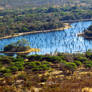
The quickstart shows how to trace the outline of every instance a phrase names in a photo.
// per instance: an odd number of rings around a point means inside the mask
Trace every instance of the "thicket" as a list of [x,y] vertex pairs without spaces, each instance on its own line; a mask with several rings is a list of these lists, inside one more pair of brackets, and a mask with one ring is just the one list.
[[46,30],[50,30],[66,26],[61,22],[65,21],[74,20],[87,19],[91,19],[92,17],[92,12],[90,8],[82,9],[81,7],[81,9],[75,6],[76,7],[65,7],[55,8],[51,7],[47,8],[43,8],[29,9],[30,8],[23,10],[20,9],[16,10],[6,10],[0,11],[0,37],[9,35],[13,35],[15,33],[28,32],[33,31]]
[[[0,56],[0,77],[9,76],[13,74],[15,74],[19,71],[25,71],[25,72],[29,71],[33,72],[32,71],[36,72],[48,70],[54,67],[55,69],[54,65],[55,66],[59,69],[65,73],[63,74],[73,74],[73,73],[77,68],[82,66],[88,69],[91,69],[92,67],[92,57],[91,59],[92,52],[88,51],[84,54],[63,54],[63,53],[55,55],[56,56],[46,55],[34,55],[26,56],[26,55],[14,57],[8,56]],[[70,57],[72,57],[71,61],[69,61],[70,59]]]
[[[76,53],[72,54],[66,53],[59,53],[56,55],[29,55],[31,56],[24,55],[16,56],[18,57],[6,56],[0,55],[0,91],[5,92],[9,91],[10,92],[17,92],[16,90],[19,90],[19,91],[20,92],[23,92],[21,91],[20,90],[20,87],[21,87],[21,90],[26,90],[25,91],[31,90],[31,87],[41,87],[42,89],[42,91],[40,92],[53,92],[53,90],[57,92],[62,92],[65,90],[65,92],[70,91],[72,88],[79,87],[79,84],[81,84],[80,89],[81,89],[85,86],[91,85],[90,80],[92,79],[90,74],[86,74],[88,75],[77,79],[76,80],[77,74],[74,79],[74,77],[70,79],[66,79],[68,75],[69,76],[74,76],[74,75],[78,68],[79,69],[85,69],[85,71],[91,71],[92,69],[92,59],[91,57],[92,53],[89,49],[87,52],[82,54]],[[60,78],[55,77],[59,75],[51,76],[50,77],[52,69],[53,70],[61,71],[64,76],[65,76],[64,79],[60,77]],[[40,84],[42,83],[47,83],[45,84]],[[74,92],[77,92],[77,89],[75,89],[76,91]],[[81,76],[79,75],[78,75],[79,77]],[[66,87],[67,85],[68,89]],[[71,87],[70,85],[71,82]],[[76,85],[74,84],[77,83]],[[52,80],[51,78],[52,76]],[[77,85],[78,83],[78,87]],[[63,89],[64,87],[65,89]],[[88,80],[85,80],[86,79]],[[43,85],[45,86],[42,86]],[[73,86],[74,85],[76,86]]]

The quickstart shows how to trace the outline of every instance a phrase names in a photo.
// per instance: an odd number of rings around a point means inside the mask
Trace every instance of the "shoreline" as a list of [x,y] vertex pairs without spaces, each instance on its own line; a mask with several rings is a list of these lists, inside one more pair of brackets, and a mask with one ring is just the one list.
[[0,36],[0,40],[5,39],[16,37],[26,35],[30,34],[43,33],[52,32],[56,31],[60,31],[71,28],[72,27],[68,24],[70,23],[64,23],[65,25],[65,27],[63,27],[55,29],[47,30],[37,31],[27,32],[19,33],[12,35],[1,37]]
[[0,53],[9,54],[15,53],[16,54],[24,54],[32,52],[39,52],[41,50],[37,48],[30,48],[29,50],[17,52],[10,52],[0,51]]
[[[52,32],[56,31],[60,31],[71,28],[71,26],[69,24],[76,22],[88,21],[92,21],[92,19],[82,19],[78,20],[66,20],[61,22],[65,24],[65,27],[58,28],[49,30],[45,30],[37,31],[26,32],[20,33],[16,33],[12,35],[1,37],[0,36],[0,40],[5,39],[7,39],[20,36],[31,34],[42,33]],[[76,34],[79,36],[83,36],[83,33],[78,33],[80,34]]]
[[77,20],[63,20],[65,21],[62,20],[63,23],[70,23],[79,22],[88,21],[92,21],[92,19],[81,19]]

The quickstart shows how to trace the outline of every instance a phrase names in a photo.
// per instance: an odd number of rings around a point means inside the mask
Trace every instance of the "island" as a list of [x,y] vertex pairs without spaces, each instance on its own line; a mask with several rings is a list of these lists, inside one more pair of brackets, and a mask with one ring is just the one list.
[[20,40],[19,40],[16,42],[10,44],[6,46],[5,46],[3,51],[0,51],[0,53],[4,53],[4,54],[13,56],[14,54],[19,55],[26,55],[30,53],[31,52],[39,52],[41,50],[36,48],[31,48],[28,41],[26,39],[22,39]]
[[92,39],[92,24],[91,27],[90,25],[86,31],[85,29],[83,33],[79,33],[78,36],[82,36],[86,39]]

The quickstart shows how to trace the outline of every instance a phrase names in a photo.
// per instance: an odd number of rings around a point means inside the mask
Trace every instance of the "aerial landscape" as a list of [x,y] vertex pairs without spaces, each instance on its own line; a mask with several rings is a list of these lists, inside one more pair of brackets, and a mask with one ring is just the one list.
[[0,92],[92,92],[92,0],[0,0]]

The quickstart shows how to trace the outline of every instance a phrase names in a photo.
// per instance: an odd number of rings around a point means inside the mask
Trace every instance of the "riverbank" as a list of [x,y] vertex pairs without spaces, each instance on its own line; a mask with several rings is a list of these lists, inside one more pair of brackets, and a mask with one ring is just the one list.
[[6,39],[15,37],[25,35],[31,34],[42,33],[51,32],[55,31],[59,31],[71,28],[72,27],[68,24],[70,23],[64,23],[65,25],[65,27],[57,28],[58,29],[47,30],[37,31],[27,32],[19,33],[7,36],[4,37],[0,37],[0,41],[2,39]]
[[30,48],[29,50],[17,52],[8,52],[0,51],[0,53],[11,54],[13,53],[18,54],[24,54],[32,52],[39,52],[41,50],[37,48]]
[[79,22],[88,21],[92,21],[92,19],[80,19],[78,20],[65,20],[61,22],[66,23],[70,23]]

